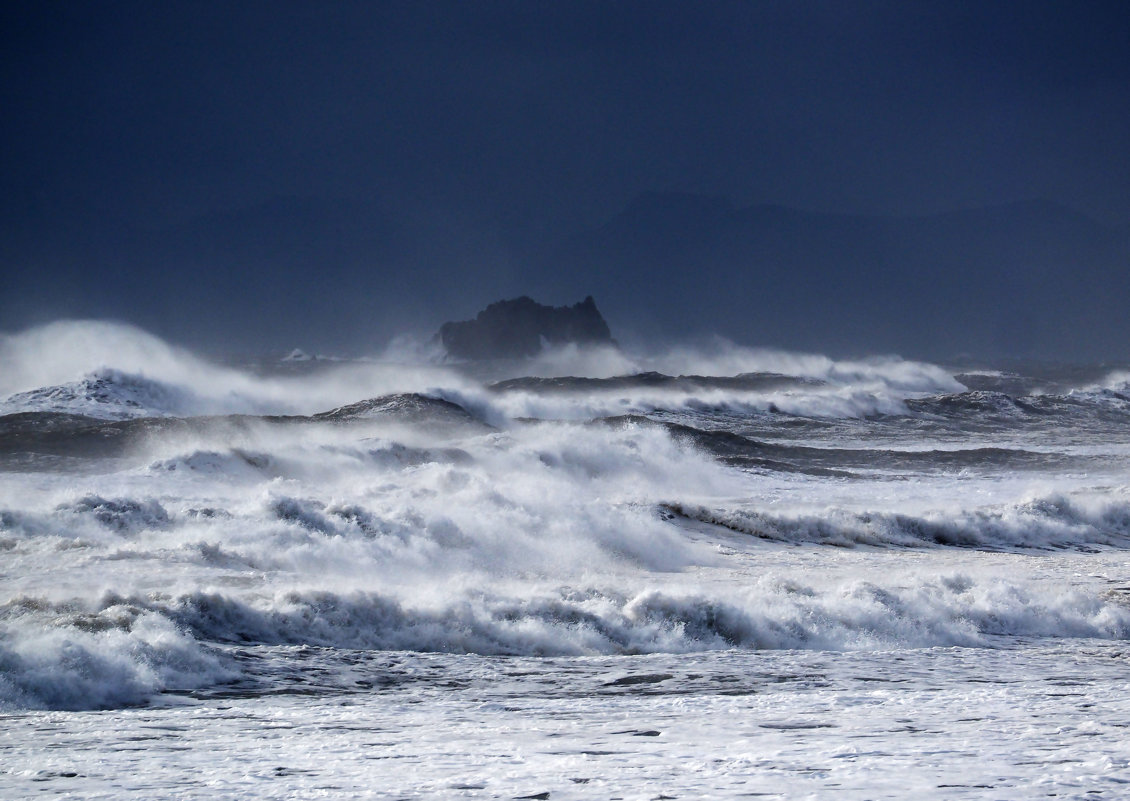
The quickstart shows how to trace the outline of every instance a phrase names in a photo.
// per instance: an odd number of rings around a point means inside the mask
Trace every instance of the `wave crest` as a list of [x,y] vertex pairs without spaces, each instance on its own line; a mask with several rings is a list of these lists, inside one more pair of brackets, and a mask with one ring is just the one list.
[[994,551],[1010,549],[1031,550],[1072,549],[1086,551],[1099,547],[1130,548],[1130,503],[1123,495],[1094,499],[1053,494],[1030,498],[1019,503],[921,515],[878,511],[862,512],[833,507],[816,512],[771,513],[754,509],[714,509],[694,504],[664,503],[661,507],[666,513],[764,539],[786,542],[839,546],[911,547],[950,546]]

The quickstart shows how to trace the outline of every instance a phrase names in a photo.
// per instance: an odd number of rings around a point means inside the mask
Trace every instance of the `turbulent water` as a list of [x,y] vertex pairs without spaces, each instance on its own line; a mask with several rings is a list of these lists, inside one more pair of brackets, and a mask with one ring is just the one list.
[[466,366],[400,359],[219,366],[123,325],[62,322],[0,340],[0,797],[293,798],[325,797],[632,798],[732,796],[890,798],[1126,797],[1130,773],[1130,372],[1113,367],[997,371],[878,358],[849,362],[714,343],[647,354],[562,348],[530,362]]

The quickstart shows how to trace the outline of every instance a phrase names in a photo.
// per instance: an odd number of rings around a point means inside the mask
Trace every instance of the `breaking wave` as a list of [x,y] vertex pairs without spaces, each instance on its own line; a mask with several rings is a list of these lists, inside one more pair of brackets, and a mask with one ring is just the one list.
[[855,360],[835,360],[823,355],[739,346],[721,337],[697,346],[678,345],[650,353],[632,353],[609,346],[586,348],[570,345],[547,349],[540,356],[521,366],[521,375],[548,377],[579,376],[602,379],[645,373],[658,373],[670,376],[736,376],[756,374],[774,374],[842,384],[878,384],[909,392],[954,392],[965,388],[948,371],[935,365],[889,356]]
[[454,371],[431,364],[410,364],[369,360],[330,360],[311,362],[310,372],[292,374],[217,365],[127,324],[98,321],[60,321],[19,333],[0,335],[0,412],[57,411],[115,419],[144,416],[219,414],[313,414],[368,398],[397,393],[423,392],[435,386],[477,386]]
[[526,656],[679,653],[724,649],[866,649],[908,647],[991,645],[995,637],[1069,637],[1123,639],[1130,637],[1130,611],[1124,598],[1099,596],[953,574],[920,580],[909,586],[885,587],[862,580],[823,588],[772,577],[721,596],[693,589],[644,589],[634,592],[587,589],[535,591],[517,598],[486,591],[416,603],[376,592],[287,591],[269,598],[244,599],[216,592],[196,592],[171,598],[107,595],[89,606],[76,601],[59,604],[18,597],[0,609],[5,644],[0,645],[0,705],[59,709],[102,708],[141,703],[162,691],[189,691],[239,679],[241,669],[216,646],[305,645],[335,648]]
[[140,704],[162,691],[195,689],[234,679],[239,674],[165,615],[110,604],[92,612],[74,606],[54,606],[26,598],[16,598],[0,608],[0,709],[24,708],[69,710],[111,708]]
[[1130,503],[1125,489],[1114,494],[1074,497],[1059,493],[1032,497],[1017,503],[915,515],[880,511],[858,511],[832,507],[813,512],[780,513],[749,509],[729,510],[669,503],[662,506],[670,515],[715,525],[765,540],[837,546],[913,547],[946,546],[993,550],[1043,550],[1111,548],[1130,549]]

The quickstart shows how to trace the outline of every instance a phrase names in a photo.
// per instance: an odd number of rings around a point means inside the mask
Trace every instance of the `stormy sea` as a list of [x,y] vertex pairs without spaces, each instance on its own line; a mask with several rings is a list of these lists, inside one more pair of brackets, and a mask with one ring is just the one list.
[[611,345],[550,347],[535,357],[461,364],[403,343],[378,357],[211,360],[124,324],[61,321],[0,339],[0,798],[283,798],[1127,798],[1130,785],[1130,369],[1117,365],[927,364],[886,355],[848,360],[711,341],[636,351]]

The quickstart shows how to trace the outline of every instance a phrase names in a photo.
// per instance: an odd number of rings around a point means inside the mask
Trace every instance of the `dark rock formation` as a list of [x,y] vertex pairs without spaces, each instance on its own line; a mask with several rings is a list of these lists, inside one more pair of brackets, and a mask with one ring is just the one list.
[[446,323],[441,326],[438,336],[448,354],[454,358],[471,359],[523,358],[537,355],[545,344],[580,344],[613,343],[610,330],[591,296],[574,306],[552,307],[543,305],[524,297],[492,303],[472,320]]

